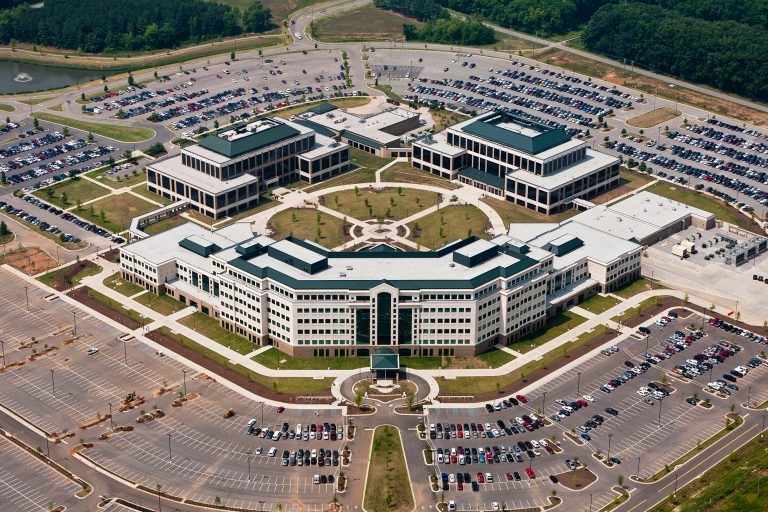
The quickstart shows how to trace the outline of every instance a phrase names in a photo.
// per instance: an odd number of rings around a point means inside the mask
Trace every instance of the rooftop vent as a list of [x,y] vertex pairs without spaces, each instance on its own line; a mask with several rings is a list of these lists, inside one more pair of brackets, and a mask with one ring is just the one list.
[[339,277],[347,277],[347,274],[343,272],[340,272],[339,275]]

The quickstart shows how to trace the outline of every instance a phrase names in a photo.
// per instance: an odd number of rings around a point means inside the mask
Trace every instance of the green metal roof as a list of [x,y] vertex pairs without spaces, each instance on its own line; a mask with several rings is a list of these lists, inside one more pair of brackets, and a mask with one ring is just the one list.
[[[463,127],[462,131],[505,146],[520,150],[529,154],[534,155],[559,145],[570,140],[570,136],[562,130],[555,129],[508,114],[499,112],[483,116]],[[503,122],[511,122],[536,131],[537,135],[528,135],[506,129],[496,125]]]
[[370,359],[371,363],[370,366],[372,370],[396,370],[400,368],[399,359],[399,355],[390,349],[382,348],[384,349],[378,349],[375,353],[370,355]]
[[544,249],[554,254],[559,257],[564,255],[584,245],[584,243],[580,238],[573,236],[565,236],[554,240],[545,245]]
[[472,167],[466,167],[459,170],[458,173],[460,175],[496,188],[501,190],[505,190],[504,179],[500,177],[484,172]]
[[[230,158],[233,158],[240,155],[299,135],[299,131],[285,124],[281,123],[276,126],[230,141],[218,136],[218,134],[211,135],[204,138],[199,142],[200,146]],[[244,126],[233,128],[228,128],[227,131],[234,129],[244,129]]]
[[178,244],[181,247],[203,257],[207,257],[221,250],[219,246],[212,242],[209,242],[198,237],[193,236],[182,239]]
[[322,102],[312,107],[307,110],[308,112],[312,112],[316,114],[322,114],[330,112],[337,109],[336,106],[328,102]]
[[349,140],[354,141],[360,144],[376,149],[380,149],[384,146],[382,144],[374,140],[352,132],[346,130],[342,130],[341,135]]
[[310,120],[296,118],[293,122],[309,128],[313,130],[318,134],[333,138],[337,135],[334,131],[324,126]]

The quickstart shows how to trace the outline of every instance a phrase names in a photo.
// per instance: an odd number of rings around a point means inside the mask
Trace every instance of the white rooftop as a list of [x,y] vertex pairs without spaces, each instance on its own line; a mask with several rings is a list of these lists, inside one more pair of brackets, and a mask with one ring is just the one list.
[[574,237],[580,239],[584,244],[561,256],[555,256],[554,265],[555,269],[566,268],[582,259],[586,258],[606,264],[623,257],[628,253],[638,249],[639,245],[611,234],[604,232],[597,228],[571,220],[569,220],[556,227],[533,238],[526,240],[530,244],[540,248],[552,242],[562,243]]
[[315,137],[316,143],[310,150],[300,154],[301,157],[311,160],[342,149],[350,146],[347,143],[336,141],[334,139],[318,134]]
[[153,162],[148,167],[164,174],[193,187],[215,195],[237,188],[243,185],[257,181],[257,178],[249,174],[244,174],[236,178],[223,181],[191,168],[187,167],[182,164],[180,154],[167,159]]
[[414,142],[421,146],[425,147],[436,152],[449,156],[455,156],[464,153],[466,150],[457,146],[453,146],[448,143],[444,132],[441,132],[424,137]]
[[179,246],[181,240],[189,238],[201,245],[217,244],[221,249],[233,246],[254,236],[247,223],[237,223],[217,231],[211,231],[200,225],[192,222],[187,222],[166,231],[127,245],[123,249],[154,264],[158,265],[173,259],[177,259],[202,269],[210,271],[210,258],[205,258]]
[[587,148],[585,159],[552,175],[540,176],[524,170],[519,170],[507,174],[507,176],[527,184],[535,186],[541,189],[552,190],[582,178],[595,171],[618,162],[618,158],[599,152]]

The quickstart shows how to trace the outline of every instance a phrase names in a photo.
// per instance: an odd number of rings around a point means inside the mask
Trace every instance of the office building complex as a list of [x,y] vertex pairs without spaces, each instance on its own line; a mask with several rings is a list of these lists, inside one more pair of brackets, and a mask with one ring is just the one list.
[[263,118],[256,121],[224,130],[204,138],[197,144],[183,148],[180,155],[153,162],[147,166],[147,190],[176,201],[188,201],[191,209],[214,218],[230,216],[258,205],[260,194],[269,188],[301,179],[313,183],[339,174],[349,169],[349,145],[318,134],[306,126],[275,118]]
[[417,140],[413,145],[413,166],[448,179],[455,179],[481,189],[487,193],[544,214],[559,213],[571,208],[575,199],[586,199],[601,194],[619,183],[619,159],[588,148],[586,142],[572,138],[562,130],[555,129],[502,112],[490,112],[449,127],[442,133]]

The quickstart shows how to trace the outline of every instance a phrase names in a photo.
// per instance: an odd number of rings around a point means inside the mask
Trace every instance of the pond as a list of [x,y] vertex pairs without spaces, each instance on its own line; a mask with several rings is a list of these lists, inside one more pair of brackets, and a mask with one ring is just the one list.
[[97,70],[83,70],[9,61],[0,61],[0,94],[43,91],[51,89],[64,87],[93,80],[101,77],[103,73]]

